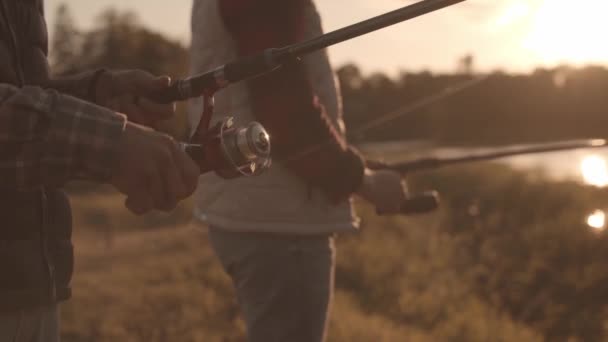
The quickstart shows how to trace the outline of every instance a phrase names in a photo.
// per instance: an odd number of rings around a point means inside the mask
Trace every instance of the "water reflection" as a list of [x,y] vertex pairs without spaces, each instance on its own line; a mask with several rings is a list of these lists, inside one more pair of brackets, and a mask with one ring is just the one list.
[[605,212],[601,210],[597,210],[591,214],[587,217],[587,224],[592,228],[598,230],[602,230],[605,228],[606,218]]
[[580,167],[582,175],[584,180],[587,184],[599,187],[604,187],[608,185],[608,167],[604,158],[597,155],[591,155],[584,158],[581,163]]

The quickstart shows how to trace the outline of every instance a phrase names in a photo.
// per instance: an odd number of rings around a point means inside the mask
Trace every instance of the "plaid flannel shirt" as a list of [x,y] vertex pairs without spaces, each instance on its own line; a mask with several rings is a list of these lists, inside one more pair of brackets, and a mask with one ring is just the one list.
[[103,182],[110,178],[118,150],[118,145],[126,124],[126,116],[58,92],[30,86],[19,88],[5,84],[0,84],[0,187],[21,190],[35,189],[42,186],[57,187],[72,179],[81,178]]

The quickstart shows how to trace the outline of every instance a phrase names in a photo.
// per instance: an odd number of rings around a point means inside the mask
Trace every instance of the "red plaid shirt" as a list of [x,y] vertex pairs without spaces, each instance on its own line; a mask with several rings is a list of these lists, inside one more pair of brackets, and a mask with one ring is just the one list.
[[[364,162],[357,152],[349,146],[331,123],[322,105],[314,94],[305,68],[300,64],[294,64],[249,82],[249,87],[254,115],[268,130],[273,139],[274,155],[295,173],[309,184],[320,188],[331,198],[338,201],[349,196],[357,190],[362,182]],[[310,5],[310,0],[218,0],[222,18],[226,28],[234,37],[238,51],[241,56],[250,55],[271,47],[279,47],[297,42],[302,40],[306,22],[304,16],[305,6]]]
[[119,140],[125,128],[126,120],[125,116],[87,102],[49,90],[33,87],[18,88],[5,84],[0,84],[0,187],[21,190],[26,190],[44,186],[60,186],[70,179],[79,178],[101,181],[105,181],[110,178],[118,148]]

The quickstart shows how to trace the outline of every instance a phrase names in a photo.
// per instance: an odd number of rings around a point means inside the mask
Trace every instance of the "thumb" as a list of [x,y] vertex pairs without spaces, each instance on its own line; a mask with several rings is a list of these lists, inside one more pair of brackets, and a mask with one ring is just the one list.
[[153,93],[159,91],[161,91],[169,86],[171,82],[171,78],[168,76],[154,76],[146,72],[138,73],[135,74],[132,82],[136,89],[138,89],[140,94],[149,93]]
[[168,76],[161,76],[153,79],[149,84],[149,90],[152,91],[158,90],[162,90],[168,87],[171,83],[171,78]]

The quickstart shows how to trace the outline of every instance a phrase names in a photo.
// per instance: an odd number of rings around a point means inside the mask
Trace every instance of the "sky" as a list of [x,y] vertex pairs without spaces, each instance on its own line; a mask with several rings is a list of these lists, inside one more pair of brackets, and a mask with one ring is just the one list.
[[[602,32],[608,32],[608,21],[602,17],[608,12],[608,0],[469,0],[452,7],[331,47],[329,51],[334,64],[356,63],[366,73],[379,71],[391,74],[395,74],[402,70],[414,71],[429,70],[441,72],[455,70],[459,58],[471,53],[475,58],[476,68],[481,71],[502,70],[520,72],[530,71],[539,66],[549,67],[565,63],[577,65],[592,64],[608,65],[608,46]],[[46,0],[46,10],[51,36],[56,7],[62,3],[68,4],[78,27],[87,28],[94,24],[96,16],[105,8],[112,7],[134,11],[146,26],[187,43],[190,38],[189,28],[191,0]],[[404,6],[414,1],[398,0],[316,0],[326,31],[333,30]]]

